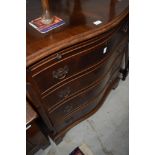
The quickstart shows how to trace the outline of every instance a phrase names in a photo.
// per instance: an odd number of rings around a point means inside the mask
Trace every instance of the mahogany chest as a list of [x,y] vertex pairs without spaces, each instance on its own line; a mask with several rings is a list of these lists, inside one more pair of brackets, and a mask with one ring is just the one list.
[[[53,0],[53,5],[51,5],[53,14],[63,19],[66,23],[62,26],[46,34],[41,34],[28,25],[27,26],[27,97],[31,102],[43,120],[49,130],[49,134],[56,143],[60,142],[65,134],[69,129],[90,116],[95,113],[104,102],[109,93],[112,89],[117,87],[119,80],[126,77],[128,72],[128,43],[129,39],[128,30],[129,25],[128,18],[129,13],[128,10],[128,0],[116,1],[118,0],[89,0],[84,2],[80,0],[70,1],[64,0],[63,4],[59,1]],[[32,6],[30,0],[27,6],[27,19],[28,23],[32,19],[37,17],[41,14],[40,4],[34,0],[34,4]],[[101,24],[95,26],[94,22],[100,20]]]

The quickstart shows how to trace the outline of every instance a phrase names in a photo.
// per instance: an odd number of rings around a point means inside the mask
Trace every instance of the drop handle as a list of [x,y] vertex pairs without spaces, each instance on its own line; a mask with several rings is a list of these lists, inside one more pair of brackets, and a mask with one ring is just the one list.
[[57,70],[52,72],[53,78],[59,79],[60,80],[65,78],[69,71],[69,67],[67,65],[63,67],[58,69]]
[[71,91],[70,87],[68,87],[64,89],[59,92],[58,95],[61,99],[66,98],[70,95]]
[[72,105],[68,105],[63,109],[64,113],[69,113],[73,108],[73,106]]
[[56,57],[59,61],[62,57],[61,53],[57,53],[56,56]]

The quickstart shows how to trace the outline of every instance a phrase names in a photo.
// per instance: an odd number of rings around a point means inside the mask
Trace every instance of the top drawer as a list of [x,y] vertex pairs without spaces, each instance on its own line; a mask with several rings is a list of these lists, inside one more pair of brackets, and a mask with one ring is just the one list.
[[106,58],[110,50],[110,47],[108,43],[102,43],[101,41],[101,43],[97,45],[86,49],[73,54],[67,57],[61,58],[61,55],[56,55],[60,57],[60,60],[54,63],[47,63],[47,65],[40,65],[42,66],[35,68],[37,69],[32,68],[31,73],[32,71],[32,76],[36,83],[41,93],[42,94],[43,94],[48,91],[49,91],[55,86],[58,84],[62,84],[60,83],[70,79],[71,78],[73,78],[86,69],[92,66],[97,64]]

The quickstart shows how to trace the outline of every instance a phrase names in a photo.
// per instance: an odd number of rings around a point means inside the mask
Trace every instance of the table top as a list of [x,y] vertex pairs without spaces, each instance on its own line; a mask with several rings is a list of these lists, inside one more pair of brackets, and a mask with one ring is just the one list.
[[[57,16],[65,21],[65,24],[45,34],[42,34],[29,25],[30,21],[42,15],[41,0],[27,0],[27,25],[26,29],[27,33],[26,34],[26,43],[27,49],[26,47],[27,59],[27,66],[31,65],[45,57],[55,52],[63,49],[74,44],[78,43],[105,32],[114,27],[124,18],[128,15],[128,6],[129,0],[49,0],[50,6],[51,11],[53,15]],[[95,26],[94,22],[100,20],[101,24]]]

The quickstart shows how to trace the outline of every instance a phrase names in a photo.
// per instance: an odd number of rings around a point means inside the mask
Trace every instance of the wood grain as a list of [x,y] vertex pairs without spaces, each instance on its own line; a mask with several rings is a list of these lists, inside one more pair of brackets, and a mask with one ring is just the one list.
[[[35,108],[35,109],[46,125],[50,136],[56,143],[60,142],[67,131],[72,127],[96,112],[102,104],[111,90],[117,87],[121,76],[126,77],[128,69],[127,67],[128,59],[129,25],[129,15],[128,0],[124,0],[120,1],[116,0],[88,0],[84,1],[80,0],[55,0],[49,1],[49,4],[53,15],[55,15],[61,18],[65,21],[64,25],[45,34],[42,34],[38,32],[28,24],[31,20],[40,16],[41,16],[41,3],[37,0],[27,0],[27,97],[31,102]],[[125,70],[122,66],[122,62],[125,54]],[[100,20],[101,24],[95,26],[94,22]],[[104,49],[107,49],[107,53],[104,53]]]
[[[66,23],[65,25],[46,34],[41,34],[35,30],[28,24],[31,20],[41,16],[41,5],[39,1],[35,0],[31,3],[31,0],[27,0],[27,57],[27,67],[47,56],[57,51],[65,48],[75,44],[91,38],[103,33],[111,29],[120,23],[128,14],[128,0],[123,0],[120,2],[111,3],[110,4],[111,0],[88,0],[84,2],[81,0],[73,0],[69,1],[67,0],[63,0],[63,4],[61,0],[52,0],[52,7],[51,5],[52,14],[57,16],[63,19]],[[92,23],[97,20],[101,20],[102,24],[97,26]],[[111,13],[112,10],[115,13]]]

